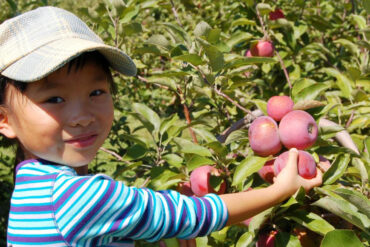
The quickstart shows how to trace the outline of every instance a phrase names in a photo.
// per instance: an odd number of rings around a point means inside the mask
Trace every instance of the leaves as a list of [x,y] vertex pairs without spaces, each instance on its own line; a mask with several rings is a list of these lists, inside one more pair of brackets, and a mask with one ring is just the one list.
[[334,183],[337,179],[341,177],[345,171],[350,160],[350,158],[349,154],[340,154],[335,161],[331,166],[328,171],[325,172],[323,178],[323,183],[326,184],[330,184]]
[[249,176],[258,171],[265,163],[268,159],[269,158],[263,157],[253,156],[249,156],[241,162],[237,167],[234,174],[233,179],[232,185],[239,185],[244,182],[245,179]]
[[356,247],[364,247],[364,246],[353,231],[349,230],[334,230],[325,235],[325,236],[321,244],[321,247],[349,247],[347,246]]
[[186,139],[175,137],[173,140],[178,147],[179,151],[182,153],[189,154],[187,153],[193,154],[197,154],[201,156],[205,156],[208,157],[212,156],[211,152],[206,148],[192,142]]

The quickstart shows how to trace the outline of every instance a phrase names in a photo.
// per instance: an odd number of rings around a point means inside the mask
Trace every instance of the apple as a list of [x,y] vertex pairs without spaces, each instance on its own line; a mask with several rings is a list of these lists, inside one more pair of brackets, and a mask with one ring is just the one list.
[[268,160],[264,165],[258,172],[258,173],[263,180],[271,184],[273,183],[274,171],[274,160]]
[[269,14],[269,20],[276,20],[281,18],[285,18],[285,16],[282,10],[278,8],[276,8],[275,11],[271,11]]
[[268,116],[272,117],[275,121],[279,121],[289,112],[293,110],[294,103],[292,99],[288,96],[273,96],[268,100],[267,105],[267,112]]
[[279,131],[280,139],[284,146],[289,149],[294,147],[295,148],[302,150],[306,149],[312,146],[315,142],[317,138],[318,134],[318,128],[316,123],[312,116],[308,113],[304,111],[300,110],[293,110],[285,115],[281,120],[279,124]]
[[258,240],[256,244],[256,247],[274,247],[274,245],[276,237],[277,231],[274,230],[268,233],[263,233],[259,235]]
[[268,41],[260,40],[258,42],[251,47],[250,51],[252,56],[267,57],[272,57],[274,54],[274,47],[272,43],[273,42]]
[[197,168],[193,170],[190,176],[190,183],[192,192],[197,196],[203,196],[209,193],[216,193],[220,195],[221,194],[225,193],[226,189],[226,181],[222,182],[218,191],[214,191],[216,190],[211,186],[210,182],[211,176],[219,176],[221,175],[220,171],[216,168],[212,166],[208,165],[206,165]]
[[252,57],[251,51],[249,50],[248,49],[245,53],[245,56],[248,57]]
[[191,186],[190,181],[185,181],[187,182],[181,182],[178,184],[177,191],[182,194],[188,196],[193,196],[194,194],[192,190],[191,191]]
[[275,120],[270,117],[266,116],[260,116],[254,120],[249,128],[248,135],[250,144],[252,149],[257,155],[264,156],[274,155],[280,151],[282,147],[279,136],[278,126]]
[[[316,177],[316,164],[314,159],[311,154],[305,151],[299,150],[298,153],[298,174],[302,177],[308,179],[310,179]],[[274,171],[276,177],[285,166],[288,160],[289,155],[289,151],[286,151],[278,156],[275,160],[274,163]]]

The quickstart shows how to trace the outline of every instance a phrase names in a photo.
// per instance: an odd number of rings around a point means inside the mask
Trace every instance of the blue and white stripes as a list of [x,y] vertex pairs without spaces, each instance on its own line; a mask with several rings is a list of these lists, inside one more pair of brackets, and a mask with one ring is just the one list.
[[100,174],[93,176],[77,176],[72,168],[48,163],[44,161],[31,160],[26,162],[22,162],[18,167],[15,189],[13,193],[8,228],[8,243],[17,246],[133,246],[133,240],[142,239],[149,241],[155,241],[168,237],[190,238],[207,235],[224,227],[228,217],[226,206],[216,194],[210,194],[204,197],[188,197],[171,190],[155,192],[149,189],[141,189],[125,186],[122,182],[116,181],[105,175]]

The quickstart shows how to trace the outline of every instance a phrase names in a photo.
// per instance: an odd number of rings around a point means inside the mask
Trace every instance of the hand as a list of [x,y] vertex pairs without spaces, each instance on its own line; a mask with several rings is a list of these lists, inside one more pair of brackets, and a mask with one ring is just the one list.
[[321,170],[317,168],[317,173],[315,178],[310,179],[306,179],[302,177],[298,174],[298,169],[297,165],[298,153],[297,149],[293,148],[289,150],[289,157],[286,165],[281,171],[278,176],[274,178],[274,185],[277,189],[279,191],[283,194],[284,199],[289,197],[295,193],[302,185],[306,192],[313,188],[322,184],[322,174]]

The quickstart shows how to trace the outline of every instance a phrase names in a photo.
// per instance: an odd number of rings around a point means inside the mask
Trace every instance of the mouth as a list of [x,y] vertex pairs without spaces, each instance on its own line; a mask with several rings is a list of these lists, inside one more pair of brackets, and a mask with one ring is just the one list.
[[67,144],[71,144],[73,146],[77,148],[84,148],[90,146],[94,143],[98,136],[97,134],[85,134],[87,135],[82,135],[78,136],[68,139],[65,141]]

